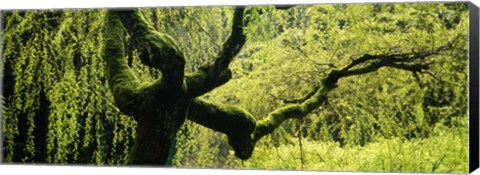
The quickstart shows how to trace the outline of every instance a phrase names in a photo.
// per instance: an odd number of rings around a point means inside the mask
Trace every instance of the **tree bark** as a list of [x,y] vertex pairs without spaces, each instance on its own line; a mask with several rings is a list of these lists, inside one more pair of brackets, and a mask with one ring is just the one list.
[[[448,44],[428,52],[378,55],[365,54],[341,69],[332,70],[325,78],[320,86],[316,88],[305,98],[294,104],[290,104],[273,111],[258,122],[249,112],[234,106],[216,104],[196,98],[228,82],[231,78],[230,63],[240,50],[246,41],[243,31],[244,19],[244,13],[248,13],[242,8],[235,8],[231,34],[224,44],[222,52],[218,54],[213,64],[203,66],[197,71],[188,75],[184,75],[184,68],[185,60],[182,52],[170,36],[155,31],[146,21],[140,13],[133,11],[110,11],[107,15],[107,19],[105,35],[105,60],[107,64],[107,78],[117,106],[123,112],[134,117],[138,123],[135,143],[129,156],[128,164],[164,165],[168,157],[170,146],[173,138],[186,118],[211,129],[227,134],[229,143],[235,151],[236,156],[244,160],[251,157],[256,142],[264,136],[274,131],[283,121],[293,118],[302,118],[325,103],[329,92],[336,88],[338,80],[345,77],[364,74],[375,71],[382,67],[390,67],[415,72],[421,72],[429,67],[426,58],[438,54],[442,51],[452,47]],[[134,44],[140,53],[140,58],[145,65],[160,69],[163,78],[149,83],[141,83],[129,67],[125,50],[125,30],[133,39]]]
[[223,133],[228,136],[229,143],[234,150],[237,157],[243,160],[248,159],[252,154],[254,146],[251,135],[255,130],[257,124],[255,118],[245,110],[234,106],[222,105],[215,104],[202,100],[197,99],[192,101],[188,113],[187,118],[206,127]]
[[[127,16],[127,19],[138,17],[132,12],[109,12],[107,15],[107,24],[105,34],[105,59],[107,63],[107,76],[109,83],[110,89],[114,95],[115,102],[121,111],[134,117],[138,124],[136,132],[137,133],[135,143],[130,153],[127,163],[132,164],[164,165],[168,155],[168,151],[171,141],[175,135],[180,125],[184,122],[186,110],[187,102],[184,98],[184,88],[182,87],[183,77],[183,57],[180,57],[174,45],[170,43],[163,42],[162,37],[169,38],[167,35],[158,35],[145,31],[141,34],[134,34],[142,45],[148,45],[147,54],[142,56],[147,58],[142,60],[152,60],[148,64],[161,69],[163,75],[161,79],[151,83],[141,83],[128,66],[124,43],[125,33],[125,29],[120,16]],[[138,28],[132,30],[142,30],[142,21],[137,21],[130,24]],[[166,49],[165,53],[160,49]]]
[[[184,72],[185,59],[182,52],[170,36],[157,32],[149,25],[141,14],[135,11],[111,11],[107,13],[105,39],[105,49],[104,56],[107,63],[107,78],[117,106],[123,112],[134,117],[138,124],[136,131],[136,140],[128,159],[128,164],[164,165],[168,157],[170,147],[172,140],[179,128],[185,121],[189,107],[191,107],[190,115],[195,113],[199,116],[205,113],[201,111],[208,103],[193,99],[227,82],[231,77],[231,73],[228,67],[231,61],[240,50],[245,42],[242,25],[243,13],[243,8],[237,8],[234,13],[231,35],[224,44],[224,50],[218,55],[214,64],[204,66],[196,72],[185,77]],[[132,41],[140,53],[140,58],[144,64],[159,69],[163,75],[160,79],[149,83],[141,83],[128,65],[128,60],[125,50],[125,37],[127,33],[132,37]],[[230,137],[231,143],[236,150],[241,150],[244,143],[251,143],[243,141],[253,130],[254,124],[246,122],[250,129],[249,134],[238,134],[225,130],[219,130],[227,133]],[[210,126],[208,121],[193,117],[199,123]],[[243,125],[237,129],[243,129]],[[214,111],[219,111],[212,107]]]

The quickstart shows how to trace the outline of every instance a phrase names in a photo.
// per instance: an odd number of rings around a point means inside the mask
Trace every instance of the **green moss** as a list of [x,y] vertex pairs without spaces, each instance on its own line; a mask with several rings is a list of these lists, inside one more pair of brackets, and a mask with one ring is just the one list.
[[332,89],[325,86],[320,87],[322,88],[318,88],[314,95],[302,103],[300,104],[296,104],[290,105],[277,109],[270,113],[262,120],[257,123],[256,131],[253,135],[254,140],[256,141],[268,134],[272,132],[282,123],[287,119],[296,118],[302,118],[321,105],[327,100],[327,96],[328,92]]
[[244,26],[243,22],[244,18],[244,8],[235,8],[234,13],[233,20],[231,26],[232,30],[229,36],[223,45],[223,50],[215,57],[215,61],[213,64],[200,67],[197,71],[191,74],[186,76],[186,82],[188,90],[187,93],[187,97],[194,98],[204,94],[224,84],[230,80],[232,76],[232,72],[229,68],[231,61],[235,58],[242,48],[246,41],[246,37],[243,33]]
[[[186,99],[184,97],[183,71],[184,61],[183,56],[171,37],[153,31],[153,28],[147,25],[143,18],[134,12],[109,12],[107,15],[107,23],[105,35],[105,59],[107,63],[108,80],[117,106],[119,107],[121,111],[134,117],[138,123],[136,134],[135,143],[130,153],[127,163],[132,164],[163,165],[167,159],[171,142],[180,125],[185,121],[185,115],[187,107]],[[137,44],[136,47],[145,46],[141,50],[146,52],[141,56],[142,60],[146,61],[147,65],[161,69],[162,75],[160,79],[150,82],[140,83],[131,69],[128,65],[124,44],[126,35],[124,24],[128,29],[132,30],[131,25],[136,32],[130,32]]]
[[111,12],[117,14],[121,19],[128,32],[131,37],[135,47],[139,53],[139,58],[147,65],[159,69],[162,73],[164,81],[168,82],[168,85],[172,87],[172,89],[178,89],[182,86],[184,75],[185,57],[182,51],[174,39],[167,34],[158,32],[152,27],[138,10],[120,11]]
[[202,95],[224,84],[230,80],[232,76],[231,70],[227,68],[221,69],[219,70],[211,66],[200,70],[185,76],[185,82],[187,89],[186,93],[187,98],[194,98]]
[[139,81],[130,69],[127,63],[128,62],[125,53],[124,39],[125,37],[124,28],[122,23],[118,15],[115,13],[108,12],[107,15],[105,32],[104,36],[105,44],[104,58],[107,63],[107,77],[111,91],[114,96],[115,101],[118,107],[124,112],[133,116],[134,112],[131,106],[134,106],[134,102],[135,94],[138,93],[138,89],[142,86]]
[[195,99],[191,103],[188,113],[188,119],[214,130],[224,133],[229,137],[229,143],[235,151],[236,156],[242,159],[248,159],[251,155],[255,144],[252,139],[251,135],[254,131],[256,127],[256,121],[252,115],[242,109],[232,106],[214,104],[203,100]]

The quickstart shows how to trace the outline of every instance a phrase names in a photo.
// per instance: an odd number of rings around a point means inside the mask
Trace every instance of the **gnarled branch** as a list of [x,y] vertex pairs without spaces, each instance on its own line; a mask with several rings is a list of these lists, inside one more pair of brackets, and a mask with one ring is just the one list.
[[[107,79],[116,103],[121,111],[138,119],[141,104],[145,104],[145,101],[153,102],[157,99],[176,99],[184,93],[183,84],[184,69],[183,67],[185,62],[181,53],[176,47],[173,40],[166,35],[162,35],[153,31],[153,28],[142,21],[143,17],[136,12],[130,11],[109,11],[106,16],[105,39],[105,46],[104,55],[107,69]],[[153,82],[140,82],[128,65],[127,57],[125,49],[125,44],[126,28],[137,42],[141,43],[147,47],[148,53],[140,55],[141,59],[149,63],[147,65],[159,68],[162,72],[162,78]]]
[[116,103],[119,108],[126,113],[132,115],[134,110],[131,106],[133,106],[134,100],[133,100],[138,92],[139,88],[141,84],[128,65],[125,53],[124,42],[124,27],[118,15],[114,13],[108,13],[107,15],[105,33],[104,31],[105,45],[104,55],[105,61],[109,64],[106,64],[107,76],[108,82]]
[[253,151],[254,143],[251,139],[251,135],[255,129],[256,125],[256,120],[250,113],[237,107],[231,106],[214,104],[200,99],[194,99],[191,103],[188,111],[187,118],[188,119],[209,128],[226,134],[229,138],[229,143],[235,151],[236,156],[242,159],[248,159]]
[[[428,64],[422,62],[428,57],[440,54],[440,52],[451,48],[452,46],[450,43],[443,46],[439,47],[433,51],[417,53],[390,54],[376,55],[365,54],[340,70],[334,70],[328,74],[326,78],[323,81],[322,86],[316,89],[316,93],[302,103],[283,107],[276,110],[268,114],[266,118],[257,122],[257,127],[252,138],[255,141],[272,132],[284,121],[291,118],[299,118],[303,117],[326,102],[328,93],[335,88],[339,79],[351,76],[369,73],[377,70],[382,67],[390,67],[410,71],[419,71],[428,69]],[[360,66],[373,61],[373,63],[368,64],[360,68],[352,69],[352,68]]]
[[202,66],[199,70],[191,74],[187,75],[185,79],[187,88],[187,97],[194,98],[204,94],[221,85],[229,81],[231,77],[231,72],[228,67],[233,59],[239,52],[245,43],[246,39],[243,33],[243,24],[244,8],[240,7],[236,7],[234,11],[231,34],[224,44],[223,49],[216,58],[214,63],[210,65],[206,65]]
[[171,86],[171,89],[180,89],[183,82],[185,61],[184,54],[172,37],[167,34],[158,32],[150,25],[142,14],[137,10],[130,10],[128,11],[112,11],[108,13],[115,13],[119,16],[132,39],[133,45],[138,51],[140,60],[148,66],[156,68],[160,70],[162,74],[162,78],[166,85]]
[[[443,46],[434,51],[418,53],[372,55],[366,54],[353,61],[353,62],[341,69],[331,71],[323,81],[321,85],[313,90],[314,93],[310,94],[305,98],[300,100],[298,104],[291,104],[273,111],[260,121],[253,120],[251,114],[241,109],[231,107],[227,108],[218,106],[213,104],[195,100],[192,104],[189,119],[213,129],[227,134],[231,140],[238,141],[235,143],[230,143],[236,152],[236,156],[242,159],[247,159],[251,156],[255,143],[264,136],[271,133],[282,124],[285,120],[293,118],[302,118],[325,103],[329,92],[335,88],[339,79],[355,75],[359,75],[369,73],[377,70],[382,67],[389,67],[408,71],[417,72],[428,68],[428,64],[424,62],[427,57],[438,55],[440,52],[451,48]],[[255,123],[255,129],[251,133],[251,125]],[[232,136],[241,135],[241,139],[233,137]],[[251,134],[249,138],[245,136]],[[237,142],[245,142],[241,144]],[[246,128],[240,128],[247,126]]]

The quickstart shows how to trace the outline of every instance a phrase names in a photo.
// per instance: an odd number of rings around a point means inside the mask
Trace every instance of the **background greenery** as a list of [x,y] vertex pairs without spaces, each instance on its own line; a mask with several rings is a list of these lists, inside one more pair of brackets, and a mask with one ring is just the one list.
[[[399,53],[411,51],[424,51],[449,42],[457,35],[465,35],[448,54],[436,56],[428,72],[418,74],[385,67],[372,73],[342,79],[329,95],[328,104],[320,107],[303,119],[284,122],[275,132],[259,141],[251,158],[245,162],[236,158],[228,145],[226,136],[189,121],[182,126],[172,150],[169,166],[181,167],[331,170],[433,172],[468,172],[467,62],[468,8],[465,3],[396,3],[392,4],[335,4],[293,7],[287,10],[275,10],[271,7],[253,7],[258,11],[265,11],[262,15],[253,13],[249,24],[244,30],[248,41],[232,64],[233,78],[226,84],[201,97],[218,103],[233,104],[247,110],[255,116],[263,116],[284,105],[283,100],[303,97],[321,81],[332,66],[343,67],[356,57],[365,54]],[[121,113],[115,105],[105,78],[105,63],[102,57],[105,9],[97,10],[82,10],[7,12],[2,13],[3,94],[2,99],[3,162],[19,162],[76,163],[102,165],[120,165],[124,163],[134,138],[136,123],[131,117]],[[211,58],[220,51],[223,43],[229,33],[233,9],[229,7],[181,7],[176,8],[141,9],[155,28],[174,37],[185,51],[187,61],[186,72],[192,72],[205,63],[212,62]],[[161,76],[158,70],[142,65],[134,52],[130,64],[140,79],[147,81]]]

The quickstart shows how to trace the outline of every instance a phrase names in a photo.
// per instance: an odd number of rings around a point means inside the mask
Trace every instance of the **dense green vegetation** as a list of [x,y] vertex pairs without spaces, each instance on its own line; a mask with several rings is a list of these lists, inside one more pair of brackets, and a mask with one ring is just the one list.
[[[197,7],[142,9],[136,11],[136,19],[127,13],[115,14],[106,10],[82,10],[7,12],[2,13],[3,94],[2,99],[3,162],[79,163],[101,165],[121,165],[132,162],[132,150],[138,150],[147,157],[156,154],[138,147],[138,133],[149,131],[148,125],[166,121],[142,120],[158,108],[168,116],[170,102],[188,107],[179,114],[186,121],[179,120],[173,128],[174,140],[164,151],[169,152],[165,165],[180,167],[378,171],[443,172],[467,172],[468,166],[467,63],[468,9],[465,3],[400,3],[396,4],[336,4],[308,6],[296,6],[284,9],[271,6],[237,9],[230,7]],[[128,83],[139,91],[164,83],[176,87],[167,91],[165,98],[158,100],[147,91],[139,101],[121,99],[122,87],[111,80],[127,79],[130,75],[136,79]],[[186,61],[180,72],[173,63],[178,56]],[[136,24],[143,24],[161,34],[159,39],[155,40],[156,35]],[[128,67],[127,71],[119,74],[116,65]],[[229,61],[223,61],[219,69],[211,68],[223,59]],[[245,129],[251,120],[255,130]],[[186,100],[168,95],[183,94]],[[168,43],[158,51],[158,42]]]

